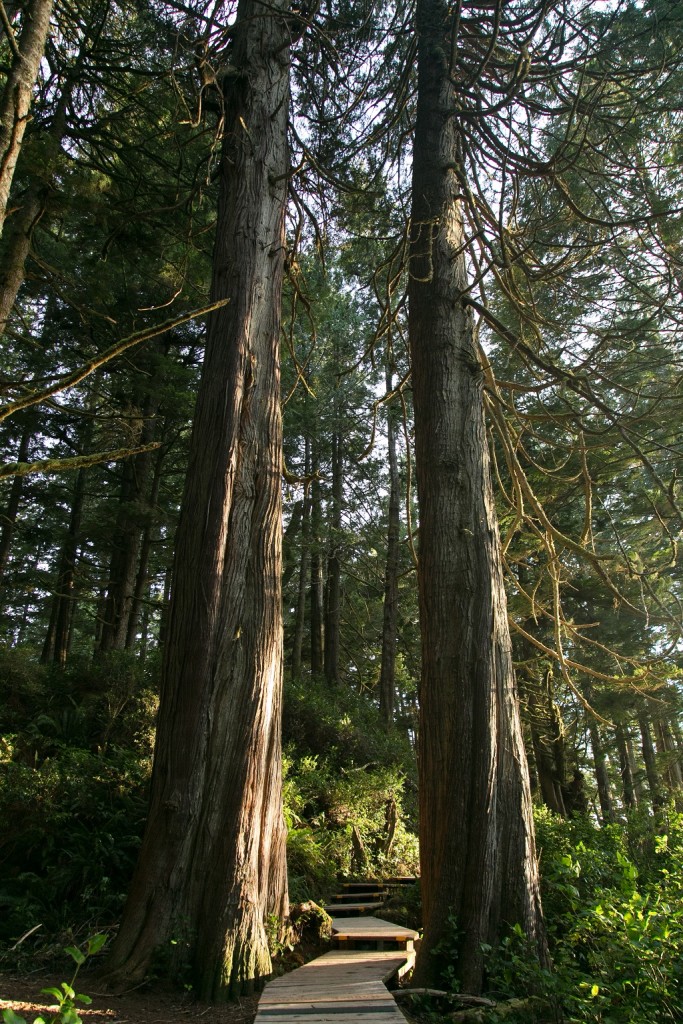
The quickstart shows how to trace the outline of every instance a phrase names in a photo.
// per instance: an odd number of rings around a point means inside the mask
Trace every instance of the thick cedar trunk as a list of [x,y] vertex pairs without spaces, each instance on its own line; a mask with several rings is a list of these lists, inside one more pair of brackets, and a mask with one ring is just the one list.
[[120,931],[111,954],[108,979],[126,984],[144,976],[157,949],[170,950],[193,969],[196,995],[207,1000],[228,998],[258,986],[271,969],[266,930],[268,915],[282,916],[286,906],[285,835],[281,804],[280,721],[282,666],[280,481],[282,460],[279,390],[279,325],[284,246],[284,212],[288,171],[287,139],[289,39],[284,0],[275,0],[266,8],[254,0],[241,0],[232,33],[231,75],[225,86],[225,124],[212,298],[228,297],[230,303],[210,318],[205,360],[193,427],[189,464],[177,538],[149,816],[140,856]]
[[[294,680],[301,675],[303,642],[305,623],[306,599],[310,569],[310,527],[311,509],[310,490],[307,485],[304,495],[301,524],[301,545],[298,589],[294,632],[291,655],[291,673]],[[310,441],[306,437],[305,442],[304,469],[304,477],[309,478],[311,471]]]
[[311,651],[311,674],[318,675],[323,673],[324,641],[323,631],[324,625],[324,594],[321,528],[322,520],[321,488],[319,478],[320,465],[318,453],[317,438],[313,438],[312,452],[311,515],[311,555],[310,559],[311,571],[310,615]]
[[[455,168],[460,157],[456,121],[445,112],[457,109],[457,99],[448,68],[450,6],[441,0],[418,0],[418,99],[414,149],[409,296],[409,318],[416,439],[416,464],[420,513],[419,584],[422,647],[421,710],[419,744],[421,866],[424,936],[415,971],[416,985],[432,985],[440,967],[434,948],[445,938],[459,946],[456,968],[463,991],[478,992],[483,985],[483,943],[497,944],[505,926],[519,923],[545,960],[545,947],[529,780],[519,716],[483,408],[483,373],[479,363],[472,318],[466,307],[467,284],[463,226]],[[457,923],[457,938],[449,921],[453,914]]]
[[0,101],[0,235],[5,223],[11,186],[25,131],[28,121],[33,89],[35,85],[49,30],[52,7],[52,0],[30,0],[24,12],[21,32],[18,42],[18,54],[13,56]]
[[[387,733],[393,728],[395,697],[395,673],[398,619],[398,581],[400,561],[400,487],[397,452],[395,417],[394,406],[390,404],[387,408],[387,439],[389,478],[388,520],[383,615],[381,664],[379,686],[379,705],[381,721]],[[388,394],[393,388],[392,371],[387,368],[386,385]]]
[[341,561],[339,555],[341,539],[343,482],[343,462],[342,443],[340,435],[335,431],[332,441],[332,482],[330,526],[331,548],[327,563],[327,571],[324,634],[325,638],[324,653],[324,672],[326,680],[334,685],[339,682],[339,662],[341,615]]
[[615,817],[606,759],[603,742],[596,721],[591,717],[588,722],[588,727],[591,743],[596,781],[603,825],[613,822]]

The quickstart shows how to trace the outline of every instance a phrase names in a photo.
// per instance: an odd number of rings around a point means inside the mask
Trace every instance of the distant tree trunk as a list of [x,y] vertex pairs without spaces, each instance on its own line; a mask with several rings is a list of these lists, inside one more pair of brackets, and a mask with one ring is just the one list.
[[[3,581],[11,548],[15,533],[18,514],[24,487],[25,477],[16,476],[12,479],[6,507],[0,518],[0,596],[2,592]],[[29,422],[25,426],[21,436],[16,462],[27,462],[30,445],[34,430],[33,424]]]
[[282,672],[281,549],[281,497],[282,438],[279,393],[280,306],[285,246],[284,216],[289,168],[286,134],[289,109],[289,2],[274,0],[266,8],[257,0],[241,0],[232,26],[231,75],[224,82],[225,114],[212,296],[231,300],[210,317],[176,546],[149,814],[137,868],[109,965],[108,981],[128,986],[145,975],[157,949],[171,950],[172,968],[189,962],[198,998],[219,1001],[254,989],[272,972],[265,924],[271,914],[281,919],[286,909],[285,831],[282,813],[280,720]]
[[638,720],[641,737],[642,751],[653,810],[663,806],[662,786],[656,761],[656,755],[649,720],[647,714],[643,712],[638,716]]
[[[126,646],[131,612],[133,608],[138,564],[142,538],[146,498],[153,457],[153,453],[148,451],[123,460],[121,467],[121,483],[117,519],[113,535],[109,577],[100,644],[100,651],[123,650]],[[154,398],[141,420],[140,427],[135,442],[144,445],[153,441],[156,427],[156,409],[159,402]]]
[[670,790],[675,791],[681,788],[683,780],[678,752],[670,725],[665,719],[659,719],[656,724],[659,751],[665,764],[665,768]]
[[632,734],[630,728],[627,728],[625,733],[626,745],[628,760],[636,798],[636,802],[639,806],[647,800],[647,794],[642,775],[637,762]]
[[151,489],[146,502],[147,507],[140,546],[138,566],[127,627],[125,646],[127,650],[133,649],[136,641],[141,608],[143,600],[149,593],[149,559],[152,547],[154,528],[154,511],[157,504],[162,476],[162,467],[166,452],[162,446],[156,453]]
[[21,33],[18,40],[18,52],[12,55],[10,67],[0,99],[0,235],[4,227],[12,182],[26,127],[28,122],[33,90],[36,83],[49,31],[53,0],[29,0],[23,15]]
[[74,609],[74,582],[85,493],[86,469],[81,469],[76,474],[68,529],[60,553],[54,598],[55,606],[55,613],[52,649],[52,660],[62,668],[66,666],[69,649]]
[[637,800],[629,755],[628,750],[626,732],[626,727],[620,723],[616,728],[615,738],[619,760],[622,783],[623,798],[624,806],[629,809],[634,809],[637,805]]
[[312,443],[312,469],[313,479],[311,485],[311,584],[310,607],[311,657],[311,672],[314,676],[323,674],[324,640],[323,634],[324,622],[324,593],[322,552],[321,548],[322,510],[321,487],[319,478],[320,466],[316,437]]
[[[381,664],[379,686],[379,701],[380,717],[384,728],[388,733],[393,727],[395,703],[395,675],[398,623],[398,582],[400,563],[400,488],[394,407],[390,403],[387,407],[387,445],[389,476],[388,524],[387,531],[387,549],[385,569]],[[386,389],[389,394],[393,389],[393,375],[389,366],[386,372]]]
[[[291,657],[291,673],[293,678],[299,678],[301,674],[303,642],[306,611],[306,600],[310,570],[310,526],[311,510],[310,485],[307,485],[304,495],[301,524],[301,542],[298,589]],[[309,478],[311,471],[311,452],[310,441],[307,437],[305,441],[304,464],[304,477]]]
[[588,721],[588,728],[591,742],[597,787],[603,825],[611,823],[615,820],[614,810],[604,747],[597,723],[591,716]]
[[[419,744],[421,877],[424,933],[415,971],[415,984],[429,986],[437,980],[440,964],[437,949],[441,940],[458,943],[456,968],[463,991],[478,993],[483,985],[484,943],[497,945],[507,922],[521,925],[542,959],[546,958],[530,790],[513,667],[484,413],[483,378],[467,296],[468,288],[458,167],[460,146],[455,119],[446,112],[457,110],[458,100],[449,68],[451,5],[442,0],[417,0],[418,92],[414,148],[409,280],[409,323],[416,439],[416,469],[420,515],[418,574],[422,647],[421,710]],[[458,936],[452,936],[451,915],[457,919]]]
[[564,748],[564,738],[561,717],[553,700],[552,673],[549,672],[533,680],[527,688],[529,703],[531,730],[534,755],[539,784],[544,803],[552,810],[563,817],[567,816],[563,790],[566,783],[566,774]]
[[45,194],[37,189],[31,189],[22,196],[19,207],[11,218],[4,241],[2,265],[0,269],[0,334],[4,333],[10,315],[25,276],[25,265],[30,251],[33,229],[43,213]]
[[332,684],[339,684],[340,631],[341,627],[341,561],[340,556],[343,489],[343,460],[342,439],[336,430],[332,440],[332,481],[330,527],[329,533],[331,544],[327,565],[325,616],[324,674],[327,681]]

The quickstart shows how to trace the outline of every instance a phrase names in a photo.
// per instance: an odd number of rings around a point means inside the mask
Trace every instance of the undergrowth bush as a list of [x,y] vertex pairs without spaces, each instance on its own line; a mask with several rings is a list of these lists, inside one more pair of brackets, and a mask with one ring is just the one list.
[[156,703],[152,687],[132,657],[115,655],[88,664],[79,661],[65,671],[33,663],[23,651],[0,651],[0,944],[10,945],[32,928],[39,926],[32,940],[19,947],[17,954],[29,953],[38,945],[61,948],[63,937],[115,921],[124,900],[136,858],[146,811],[146,790],[151,764],[151,741]]
[[489,985],[494,995],[506,998],[514,996],[541,996],[547,1010],[534,1019],[527,1008],[520,1022],[562,1020],[570,1024],[652,1024],[683,1020],[683,817],[672,810],[655,818],[642,814],[631,815],[626,823],[598,828],[586,818],[563,821],[544,809],[537,810],[537,837],[541,854],[543,897],[553,967],[552,974],[538,967],[519,926],[514,927],[499,949],[490,952]]
[[[337,885],[337,876],[377,876],[401,873],[412,874],[417,868],[415,756],[406,737],[398,735],[386,736],[376,708],[355,691],[316,680],[295,681],[286,684],[284,720],[285,756],[285,811],[289,830],[288,857],[291,901],[327,898]],[[362,846],[362,858],[354,848],[352,834],[354,830]]]

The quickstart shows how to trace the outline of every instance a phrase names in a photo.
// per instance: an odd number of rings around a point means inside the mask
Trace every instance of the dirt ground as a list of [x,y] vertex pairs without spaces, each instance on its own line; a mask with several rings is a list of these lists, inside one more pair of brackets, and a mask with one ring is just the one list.
[[[187,1024],[194,1021],[215,1024],[251,1024],[255,1016],[259,995],[245,997],[234,1003],[218,1006],[197,1003],[190,995],[161,988],[141,988],[116,996],[96,992],[94,982],[90,984],[86,973],[77,979],[77,991],[87,993],[92,999],[92,1005],[77,1004],[83,1024]],[[58,987],[62,979],[52,975],[21,975],[10,973],[0,973],[0,1012],[9,1007],[31,1024],[40,1013],[49,1021],[56,1008],[51,996],[41,995],[41,988]]]

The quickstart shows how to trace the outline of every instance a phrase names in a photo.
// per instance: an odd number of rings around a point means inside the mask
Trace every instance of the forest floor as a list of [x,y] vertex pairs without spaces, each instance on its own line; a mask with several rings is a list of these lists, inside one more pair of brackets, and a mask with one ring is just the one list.
[[[87,994],[93,999],[90,1005],[77,1004],[79,1014],[84,1024],[186,1024],[190,1021],[205,1021],[214,1024],[251,1024],[255,1017],[259,998],[258,994],[243,998],[236,1002],[219,1006],[197,1003],[190,994],[160,986],[142,987],[119,996],[96,993],[94,984],[89,986],[87,974],[79,976],[77,990]],[[0,1015],[3,1009],[10,1008],[31,1024],[37,1015],[42,1014],[48,1022],[56,1010],[55,1004],[50,996],[41,995],[41,988],[59,987],[55,975],[0,973]]]

